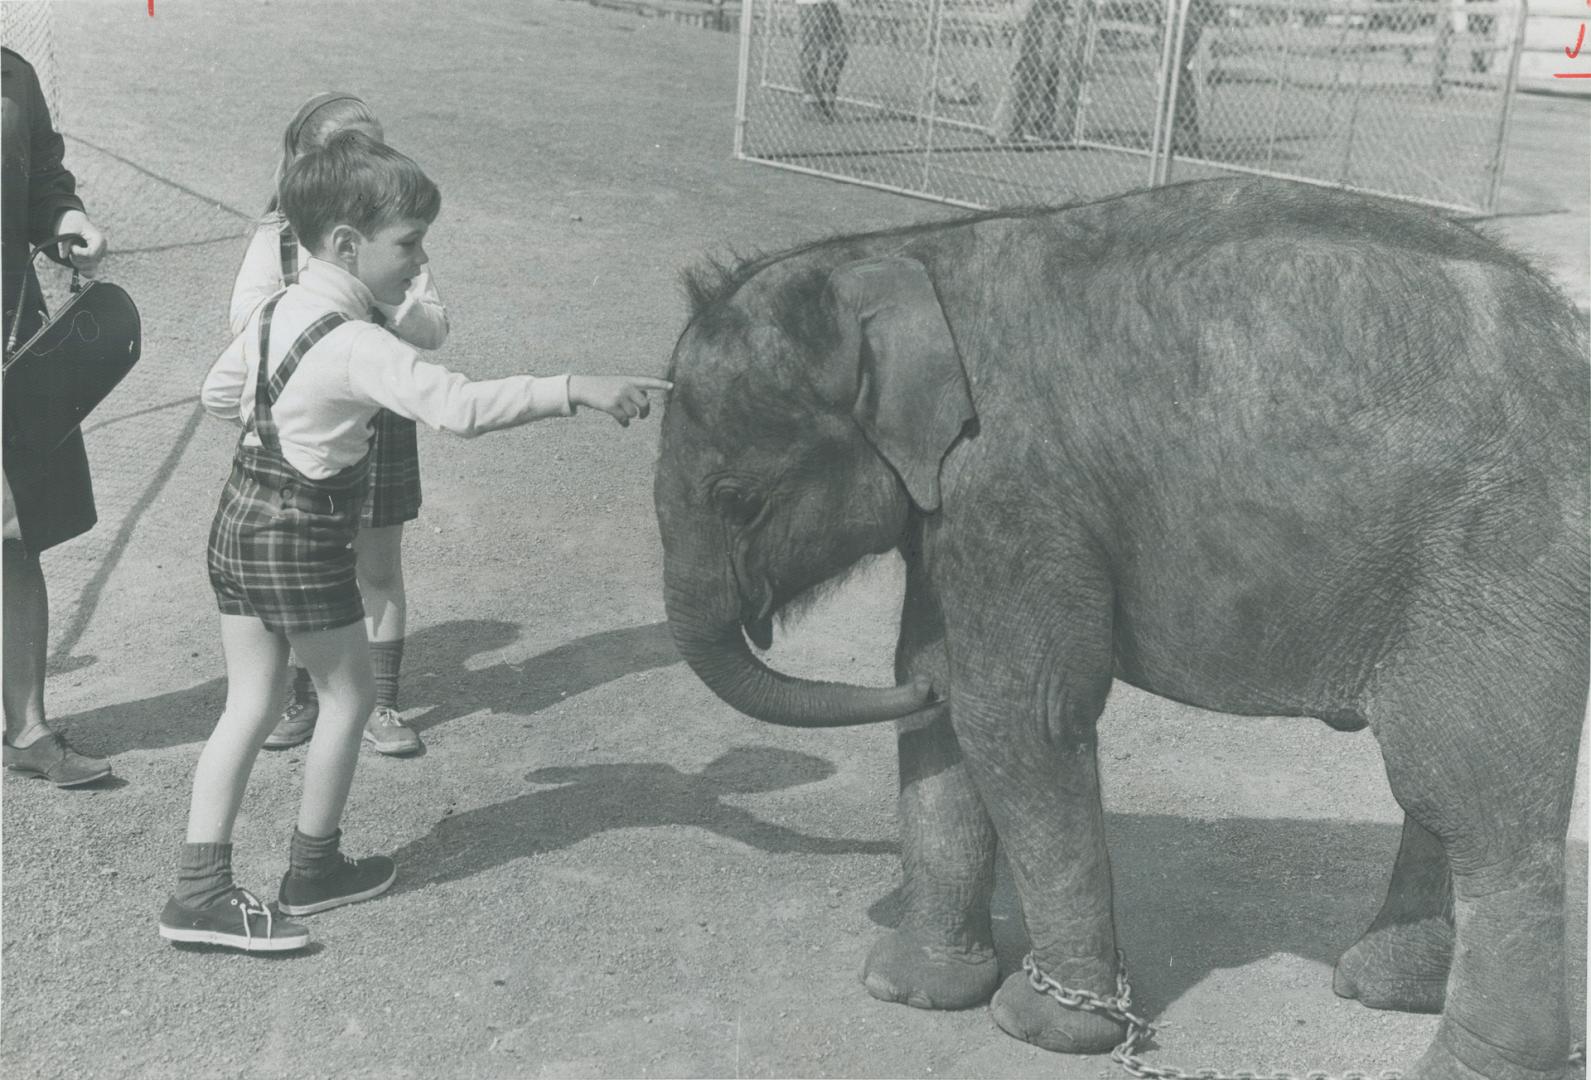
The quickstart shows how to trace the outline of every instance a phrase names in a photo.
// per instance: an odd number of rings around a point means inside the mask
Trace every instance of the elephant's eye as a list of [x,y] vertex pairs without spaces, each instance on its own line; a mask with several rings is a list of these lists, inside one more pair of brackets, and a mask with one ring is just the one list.
[[761,512],[764,504],[762,498],[756,494],[732,487],[721,487],[714,492],[714,501],[720,512],[732,523],[739,526],[749,525]]

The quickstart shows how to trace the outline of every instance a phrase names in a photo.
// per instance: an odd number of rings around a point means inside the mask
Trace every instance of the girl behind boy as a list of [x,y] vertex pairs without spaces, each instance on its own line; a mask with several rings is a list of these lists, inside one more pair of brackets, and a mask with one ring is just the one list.
[[[366,611],[366,623],[376,684],[376,704],[365,726],[364,739],[383,754],[404,755],[420,751],[419,735],[401,722],[398,712],[399,680],[406,627],[406,594],[401,559],[403,524],[419,516],[421,492],[415,423],[385,408],[377,414],[370,466],[370,483],[355,544],[357,576]],[[309,256],[280,209],[274,192],[261,222],[254,233],[237,276],[230,305],[230,330],[236,336],[263,302],[294,281]],[[361,97],[343,92],[324,92],[304,101],[287,126],[275,180],[277,184],[300,155],[320,147],[337,131],[354,129],[383,142],[383,127]],[[393,334],[418,349],[438,349],[450,331],[446,312],[427,268],[420,270],[399,304],[376,304],[379,318]],[[265,742],[266,748],[279,749],[304,743],[312,734],[319,707],[308,671],[299,664],[295,670],[282,718]]]
[[375,691],[352,547],[366,490],[372,419],[380,408],[467,437],[589,407],[607,412],[624,425],[649,413],[648,391],[670,389],[667,381],[645,377],[523,376],[476,382],[419,359],[414,350],[370,321],[375,304],[400,304],[427,262],[423,240],[440,207],[439,191],[412,160],[359,132],[347,130],[293,163],[282,180],[280,207],[310,254],[297,282],[261,306],[215,364],[202,389],[203,404],[214,415],[243,420],[244,430],[213,522],[207,559],[218,604],[227,674],[227,705],[198,760],[177,885],[158,922],[161,937],[255,951],[286,951],[308,944],[304,927],[280,919],[231,877],[231,834],[253,763],[277,715],[290,645],[309,671],[321,709],[305,762],[303,796],[278,897],[281,913],[305,916],[382,894],[395,879],[396,865],[385,855],[352,861],[341,854],[339,826]]

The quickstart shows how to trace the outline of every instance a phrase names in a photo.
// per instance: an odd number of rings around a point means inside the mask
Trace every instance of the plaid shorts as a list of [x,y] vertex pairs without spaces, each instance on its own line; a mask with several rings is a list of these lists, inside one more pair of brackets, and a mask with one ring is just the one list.
[[333,629],[360,621],[365,615],[355,573],[354,539],[367,483],[367,460],[323,481],[308,479],[270,450],[240,445],[211,527],[207,560],[210,579],[221,613],[256,617],[273,632],[296,632]]
[[400,524],[417,519],[421,505],[421,495],[416,422],[382,408],[372,422],[374,431],[370,460],[369,490],[360,521],[361,528],[382,527]]

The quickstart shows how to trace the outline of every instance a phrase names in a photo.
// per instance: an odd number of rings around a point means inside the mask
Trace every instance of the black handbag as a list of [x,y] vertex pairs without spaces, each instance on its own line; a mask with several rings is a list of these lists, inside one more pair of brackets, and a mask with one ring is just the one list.
[[[122,288],[107,282],[83,281],[74,268],[70,297],[39,330],[18,348],[15,343],[35,275],[26,273],[16,312],[6,333],[3,366],[4,393],[7,397],[5,441],[40,454],[54,451],[135,366],[141,350],[141,320],[134,302]],[[28,260],[30,268],[41,252],[66,240],[83,240],[79,234],[62,234],[33,248]]]

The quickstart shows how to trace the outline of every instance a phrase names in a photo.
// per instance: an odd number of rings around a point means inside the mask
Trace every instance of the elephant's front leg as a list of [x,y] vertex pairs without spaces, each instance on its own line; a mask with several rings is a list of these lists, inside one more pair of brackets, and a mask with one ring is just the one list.
[[[961,622],[947,601],[947,616],[953,629],[954,726],[973,779],[989,813],[1017,887],[1034,959],[1041,971],[1066,988],[1109,997],[1115,994],[1117,967],[1110,864],[1105,842],[1097,772],[1095,725],[1111,683],[1108,589],[1092,605],[1074,578],[1064,613],[1032,613],[1033,582],[1020,594],[988,597]],[[1025,971],[1011,973],[991,1003],[994,1019],[1007,1033],[1055,1052],[1100,1053],[1122,1041],[1124,1025],[1098,1014],[1066,1008],[1032,987]]]
[[[875,942],[863,971],[863,982],[872,996],[921,1008],[956,1009],[987,1002],[998,983],[998,966],[992,942],[990,908],[996,847],[993,827],[969,776],[945,706],[929,722],[904,725],[898,733],[900,780],[899,809],[903,871],[903,913],[899,926]],[[949,690],[949,671],[944,646],[942,617],[914,545],[907,545],[907,591],[896,665],[899,682],[926,675],[942,697]]]

